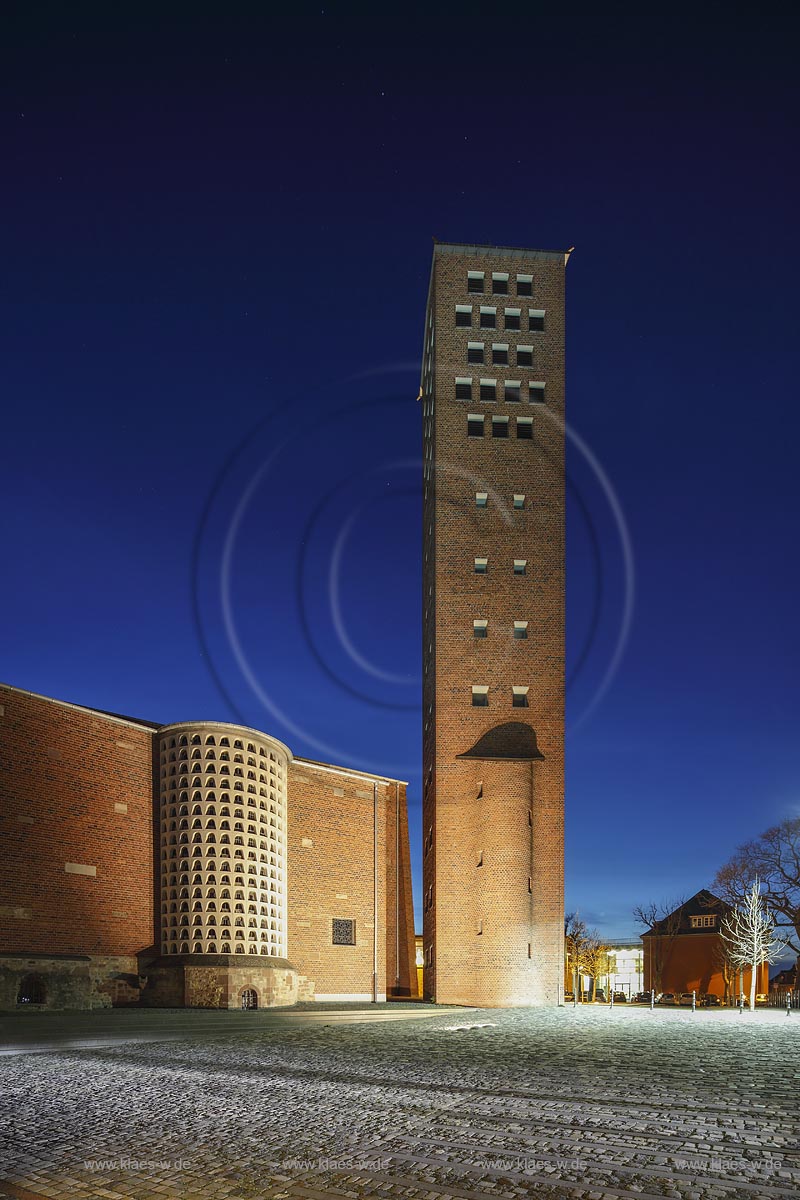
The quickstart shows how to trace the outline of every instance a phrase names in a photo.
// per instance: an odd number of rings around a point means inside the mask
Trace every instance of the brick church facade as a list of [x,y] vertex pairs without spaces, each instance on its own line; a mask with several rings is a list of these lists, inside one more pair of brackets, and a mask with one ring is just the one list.
[[379,1000],[417,994],[405,783],[295,757],[283,744],[259,731],[213,721],[170,725],[125,718],[0,685],[0,817],[4,850],[0,869],[0,1006],[92,1007],[135,1002],[157,1006],[215,1006],[290,1004],[303,999]]
[[423,653],[424,993],[440,1002],[498,1006],[559,1003],[563,987],[564,623],[564,307],[565,253],[435,243],[426,316],[420,396],[423,420]]

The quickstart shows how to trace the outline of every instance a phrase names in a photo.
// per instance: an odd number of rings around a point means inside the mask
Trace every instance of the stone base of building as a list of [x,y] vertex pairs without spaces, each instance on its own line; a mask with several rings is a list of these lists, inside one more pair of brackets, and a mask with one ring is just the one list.
[[138,1003],[143,982],[139,976],[137,959],[133,956],[81,956],[30,954],[0,954],[0,1011],[83,1010],[124,1006]]
[[262,956],[216,955],[187,955],[179,957],[165,956],[141,965],[142,976],[146,979],[140,1002],[147,1007],[178,1007],[228,1009],[286,1007],[314,998],[314,984],[299,974],[288,960]]

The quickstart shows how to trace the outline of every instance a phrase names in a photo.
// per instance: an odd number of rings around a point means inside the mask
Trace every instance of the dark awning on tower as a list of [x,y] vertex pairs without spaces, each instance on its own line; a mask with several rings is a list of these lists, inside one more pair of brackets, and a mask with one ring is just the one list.
[[456,756],[465,759],[500,760],[521,762],[539,760],[544,758],[537,745],[536,732],[531,726],[523,722],[508,722],[496,726],[480,737],[476,743],[467,751]]

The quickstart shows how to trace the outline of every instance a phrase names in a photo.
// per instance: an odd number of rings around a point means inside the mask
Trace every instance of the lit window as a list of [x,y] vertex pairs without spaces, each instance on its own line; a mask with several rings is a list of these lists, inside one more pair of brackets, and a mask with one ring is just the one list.
[[505,295],[509,293],[509,277],[508,273],[502,273],[494,272],[492,275],[492,293]]
[[508,438],[509,434],[509,418],[504,416],[492,416],[492,436],[496,438]]
[[509,348],[508,344],[492,344],[492,361],[494,365],[508,365],[509,359]]
[[527,418],[519,417],[516,424],[517,430],[517,438],[531,440],[533,436],[533,425],[532,418]]
[[479,574],[487,574],[488,570],[488,558],[484,557],[476,557],[474,560],[474,573]]
[[489,379],[480,379],[480,398],[481,402],[492,402],[496,401],[496,381]]
[[473,621],[473,630],[475,638],[487,638],[488,623],[488,619],[477,619]]
[[521,576],[526,574],[527,560],[514,560],[513,569],[514,574]]
[[488,706],[488,686],[477,686],[473,685],[471,690],[472,696],[472,706]]
[[457,377],[455,381],[455,398],[458,400],[472,400],[472,379],[464,377]]
[[468,437],[484,437],[484,419],[483,415],[477,414],[469,414],[467,418],[467,433]]
[[533,346],[518,346],[516,353],[516,362],[518,366],[524,366],[529,367],[533,365]]
[[521,310],[516,308],[507,308],[505,311],[505,328],[508,330],[519,330],[521,327]]
[[512,707],[528,707],[528,686],[512,686]]
[[513,509],[525,509],[525,500],[526,498],[524,494],[513,494]]
[[504,385],[504,400],[507,402],[520,402],[521,398],[521,385],[519,381],[507,380]]
[[496,328],[496,308],[492,307],[480,307],[480,328]]
[[479,508],[486,508],[488,504],[488,493],[482,492],[477,492],[475,495],[476,506]]
[[484,273],[472,271],[468,273],[468,279],[467,290],[471,293],[484,293]]
[[471,327],[472,323],[472,306],[456,305],[455,310],[455,323],[457,327]]
[[716,925],[716,914],[709,914],[707,915],[690,916],[691,928],[714,928]]
[[545,310],[528,309],[528,327],[530,331],[544,331]]
[[528,621],[514,621],[513,636],[515,640],[525,640],[528,636]]
[[469,363],[475,363],[482,364],[484,361],[484,343],[468,342],[467,353],[467,359]]
[[529,401],[532,403],[545,403],[545,386],[544,382],[529,382]]
[[532,275],[522,274],[518,274],[516,278],[517,284],[517,296],[532,296],[533,292],[533,279]]

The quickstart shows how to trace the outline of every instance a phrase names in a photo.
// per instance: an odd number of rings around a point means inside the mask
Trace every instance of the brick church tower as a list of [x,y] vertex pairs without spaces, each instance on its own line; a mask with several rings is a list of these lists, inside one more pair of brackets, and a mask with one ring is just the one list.
[[425,327],[422,381],[424,467],[423,534],[423,681],[424,994],[440,1002],[495,1006],[558,1003],[563,983],[564,615],[564,290],[567,253],[435,243]]

